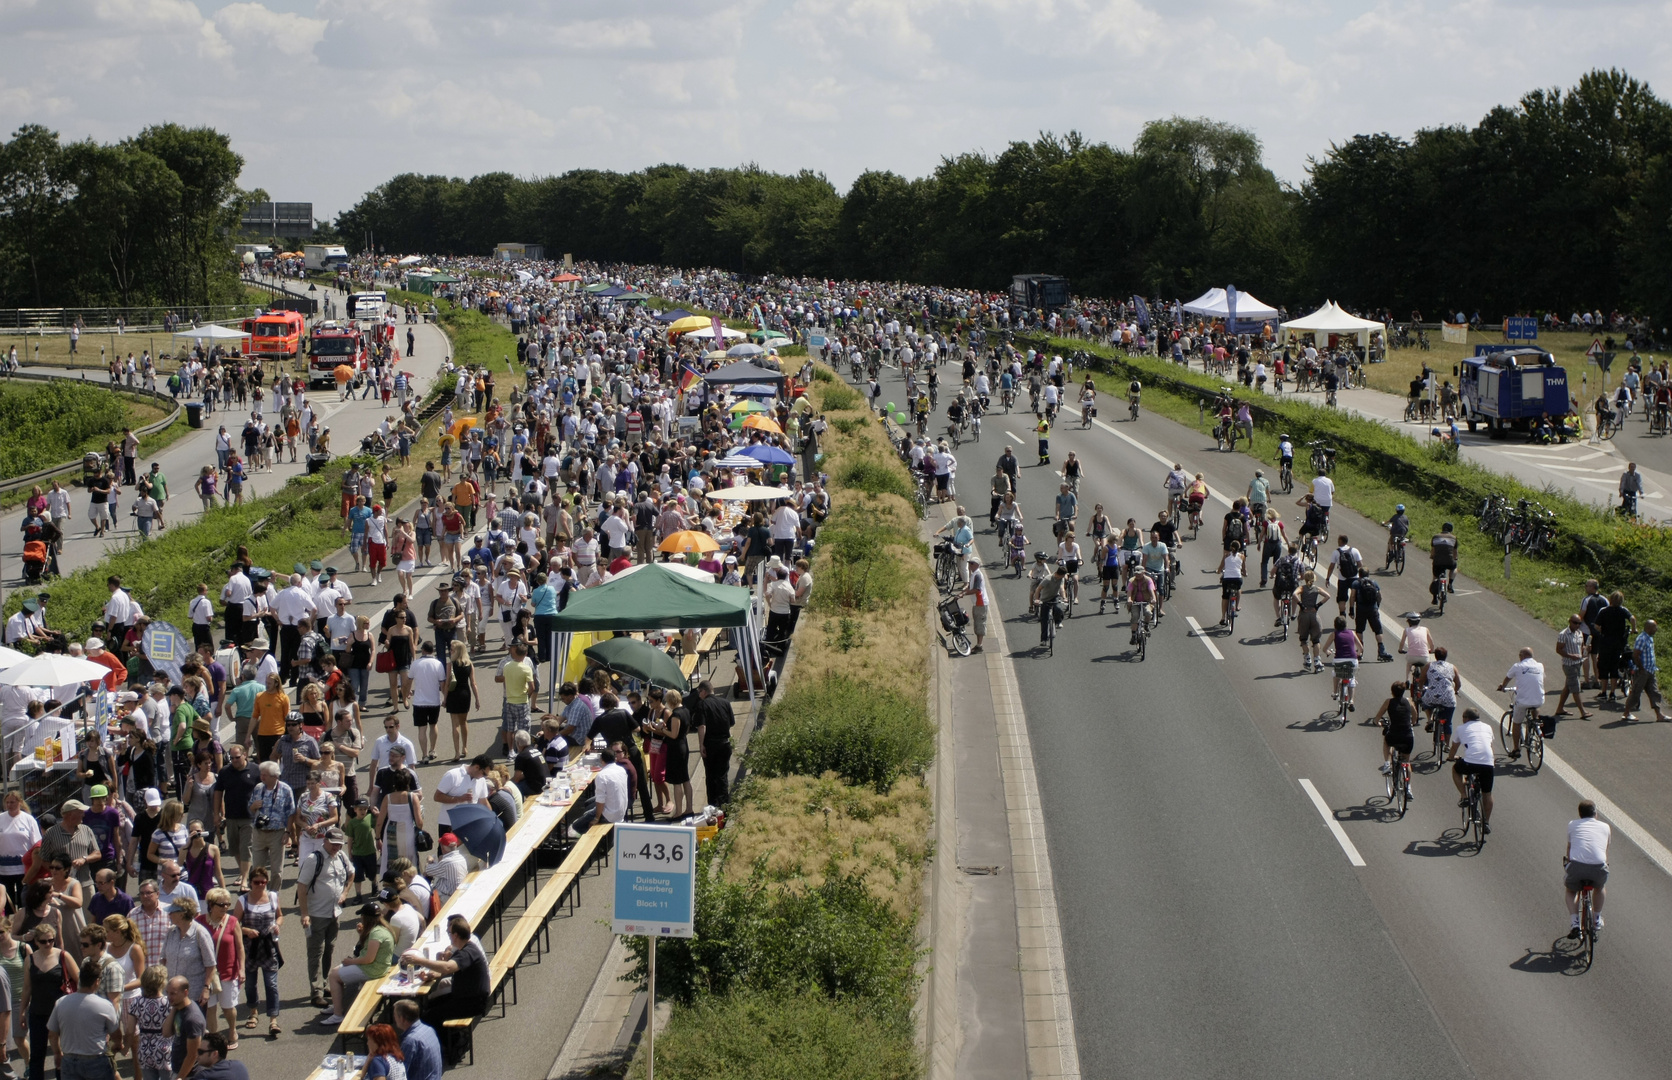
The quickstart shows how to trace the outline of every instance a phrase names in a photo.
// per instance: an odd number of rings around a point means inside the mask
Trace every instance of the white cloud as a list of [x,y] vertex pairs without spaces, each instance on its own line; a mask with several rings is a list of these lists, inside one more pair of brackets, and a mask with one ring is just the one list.
[[610,6],[562,4],[468,5],[442,0],[0,0],[10,56],[27,59],[0,67],[0,114],[9,126],[40,121],[71,138],[117,139],[164,120],[222,128],[248,160],[243,181],[285,199],[312,199],[322,217],[349,207],[365,190],[405,169],[465,176],[495,169],[529,176],[581,167],[631,169],[668,160],[704,167],[754,161],[768,169],[824,171],[840,189],[867,167],[921,176],[946,156],[1076,128],[1089,138],[1128,146],[1145,121],[1176,114],[1212,116],[1256,131],[1272,168],[1287,181],[1303,181],[1306,159],[1357,133],[1472,122],[1534,88],[1570,85],[1590,67],[1620,66],[1672,94],[1672,9],[1662,6],[1488,0],[642,0]]

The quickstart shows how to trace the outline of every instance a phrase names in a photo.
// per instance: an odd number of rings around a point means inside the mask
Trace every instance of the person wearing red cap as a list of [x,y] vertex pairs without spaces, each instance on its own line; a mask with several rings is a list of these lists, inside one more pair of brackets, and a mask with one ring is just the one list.
[[453,832],[444,832],[437,840],[438,856],[432,859],[425,868],[425,875],[439,904],[443,906],[463,882],[469,871],[460,839]]

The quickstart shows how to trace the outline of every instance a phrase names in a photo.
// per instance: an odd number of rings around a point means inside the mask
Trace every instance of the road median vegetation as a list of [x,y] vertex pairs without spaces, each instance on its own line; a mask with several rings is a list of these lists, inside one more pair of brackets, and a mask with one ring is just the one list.
[[[802,1080],[906,1080],[923,1072],[912,1017],[919,977],[918,921],[932,810],[923,778],[933,756],[935,730],[927,708],[929,661],[925,616],[932,584],[908,475],[864,403],[838,380],[816,377],[810,392],[832,422],[822,444],[833,500],[832,514],[818,532],[812,599],[796,630],[793,667],[749,748],[747,778],[733,801],[727,828],[701,853],[695,939],[662,941],[658,950],[658,983],[676,1003],[669,1026],[657,1039],[657,1076],[712,1080],[794,1075]],[[643,969],[644,939],[631,940],[636,951]]]

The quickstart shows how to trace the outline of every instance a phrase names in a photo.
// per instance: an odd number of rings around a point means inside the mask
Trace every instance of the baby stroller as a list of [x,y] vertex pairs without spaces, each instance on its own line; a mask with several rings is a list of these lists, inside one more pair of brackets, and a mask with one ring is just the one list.
[[938,609],[941,625],[945,633],[938,634],[941,643],[949,653],[955,653],[960,656],[968,656],[971,652],[971,643],[964,629],[971,622],[969,617],[961,608],[955,595],[941,601]]
[[41,540],[30,540],[24,544],[22,557],[25,583],[32,585],[38,584],[45,575],[50,554],[47,544]]

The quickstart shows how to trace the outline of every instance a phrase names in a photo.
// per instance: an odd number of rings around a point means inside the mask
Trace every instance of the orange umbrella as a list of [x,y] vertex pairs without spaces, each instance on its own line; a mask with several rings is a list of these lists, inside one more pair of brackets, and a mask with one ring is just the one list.
[[757,429],[776,434],[783,434],[782,429],[777,422],[761,414],[751,414],[743,420],[741,427],[748,429]]
[[659,545],[658,550],[662,552],[688,554],[715,551],[720,547],[713,537],[703,532],[691,530],[683,530],[672,533]]
[[335,381],[341,384],[345,384],[351,381],[354,377],[355,372],[353,367],[347,364],[340,364],[335,367],[333,372]]
[[582,280],[581,276],[571,273],[564,273],[550,278],[553,283],[562,283]]

